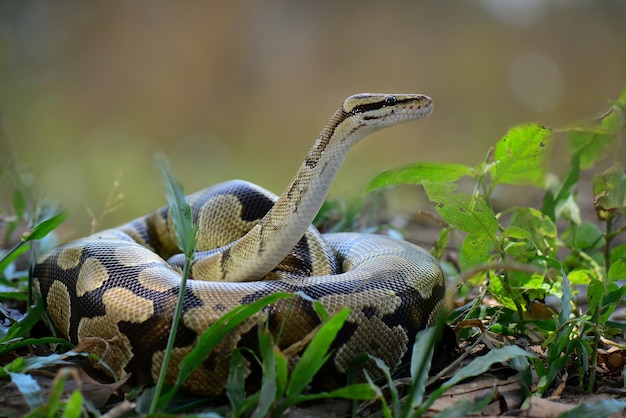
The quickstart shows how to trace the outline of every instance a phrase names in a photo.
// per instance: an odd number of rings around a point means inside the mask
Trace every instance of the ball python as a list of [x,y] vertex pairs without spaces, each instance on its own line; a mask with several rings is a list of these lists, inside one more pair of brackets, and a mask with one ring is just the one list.
[[[379,129],[430,115],[433,103],[428,96],[407,94],[359,94],[348,97],[323,128],[288,187],[278,197],[253,184],[238,180],[222,183],[188,196],[198,233],[196,253],[185,292],[183,312],[166,381],[174,383],[181,359],[193,348],[202,332],[229,310],[281,290],[295,294],[292,298],[281,300],[241,324],[218,345],[184,384],[185,389],[198,394],[223,394],[228,375],[231,353],[239,347],[255,348],[258,326],[268,326],[281,350],[299,342],[321,322],[311,302],[319,301],[331,315],[348,306],[352,311],[331,347],[332,352],[321,381],[340,379],[356,355],[363,352],[379,357],[393,370],[408,360],[416,332],[432,324],[444,299],[444,277],[437,261],[417,245],[383,236],[354,233],[321,234],[310,224],[327,196],[329,188],[349,149],[360,139]],[[96,345],[92,350],[101,356],[118,378],[130,373],[137,383],[154,384],[159,372],[180,287],[181,257],[168,205],[152,213],[121,226],[58,247],[36,264],[33,274],[36,292],[42,296],[53,326],[73,344],[89,337],[118,338],[110,346]],[[253,355],[246,363],[247,382],[259,371]]]

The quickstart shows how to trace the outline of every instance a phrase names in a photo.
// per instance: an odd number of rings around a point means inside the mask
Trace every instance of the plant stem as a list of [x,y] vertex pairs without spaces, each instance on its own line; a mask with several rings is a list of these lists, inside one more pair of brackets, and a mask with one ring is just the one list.
[[[186,283],[189,276],[193,258],[193,254],[190,256],[186,256],[185,259],[178,298],[172,321],[171,327],[165,352],[162,364],[151,403],[150,410],[151,415],[156,413],[159,405],[160,396],[166,376],[168,367],[176,336],[177,331],[180,321],[185,293]],[[163,405],[164,407],[168,405]]]

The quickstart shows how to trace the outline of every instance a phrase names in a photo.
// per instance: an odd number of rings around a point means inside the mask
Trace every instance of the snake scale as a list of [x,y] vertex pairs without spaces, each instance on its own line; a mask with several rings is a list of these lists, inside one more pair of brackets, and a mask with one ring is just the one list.
[[[408,360],[416,332],[432,324],[443,302],[444,278],[437,261],[421,248],[407,242],[377,235],[350,233],[320,234],[311,224],[328,193],[331,184],[349,149],[359,140],[376,130],[429,115],[433,108],[431,98],[421,95],[360,94],[348,97],[320,133],[289,186],[278,197],[253,184],[237,180],[222,183],[188,196],[198,233],[197,250],[185,292],[183,312],[166,381],[175,382],[181,359],[193,348],[202,332],[229,310],[281,290],[295,294],[293,298],[281,300],[243,322],[226,336],[183,385],[187,390],[199,394],[220,394],[225,390],[231,354],[237,347],[255,348],[258,325],[268,326],[281,350],[301,341],[321,322],[311,302],[317,299],[331,315],[348,306],[352,311],[331,347],[332,354],[325,367],[321,385],[341,379],[354,357],[363,351],[380,358],[393,370]],[[41,294],[54,327],[73,344],[90,337],[114,339],[106,351],[103,343],[92,348],[119,378],[130,373],[138,383],[153,384],[158,376],[180,287],[180,256],[170,211],[168,206],[126,224],[56,248],[36,264],[33,274],[36,292]],[[258,379],[258,365],[251,354],[247,360],[247,381]]]

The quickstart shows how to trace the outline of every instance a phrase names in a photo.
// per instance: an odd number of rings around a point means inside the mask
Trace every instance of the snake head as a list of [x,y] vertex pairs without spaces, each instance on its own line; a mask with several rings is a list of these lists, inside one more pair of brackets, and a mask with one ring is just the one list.
[[431,98],[425,95],[413,94],[390,94],[368,93],[362,93],[348,97],[343,104],[343,109],[346,114],[348,119],[354,118],[359,120],[361,125],[368,125],[378,129],[397,124],[403,122],[422,118],[429,115],[432,111],[433,107]]

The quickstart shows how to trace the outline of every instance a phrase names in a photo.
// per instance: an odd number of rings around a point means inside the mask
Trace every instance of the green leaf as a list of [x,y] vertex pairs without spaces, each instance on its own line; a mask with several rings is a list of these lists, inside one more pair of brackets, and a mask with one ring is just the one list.
[[272,336],[266,328],[259,331],[258,341],[262,359],[262,383],[259,398],[259,402],[252,416],[254,418],[261,418],[266,416],[277,397],[276,359],[274,353],[274,346]]
[[16,246],[14,246],[11,250],[4,253],[0,257],[0,272],[5,272],[8,266],[12,263],[22,254],[28,251],[30,247],[29,245],[23,245],[23,242],[18,242]]
[[469,233],[464,239],[459,252],[459,263],[463,271],[464,270],[476,266],[484,264],[488,262],[491,254],[495,247],[495,244],[492,237],[486,234],[480,233]]
[[626,206],[626,176],[624,173],[624,168],[620,165],[616,163],[611,167],[603,172],[595,175],[593,181],[594,203],[600,219],[608,219],[621,214]]
[[451,418],[472,416],[476,413],[478,413],[491,402],[497,388],[495,381],[494,386],[490,392],[482,396],[480,396],[472,400],[466,398],[462,398],[440,412],[434,415],[433,418]]
[[608,278],[610,282],[617,282],[615,281],[626,279],[626,260],[621,259],[613,262],[610,267],[608,273]]
[[[0,341],[2,343],[19,338],[26,338],[33,326],[42,318],[44,311],[44,306],[43,301],[40,297],[27,311],[20,319],[16,321],[10,326],[5,335],[1,336]],[[4,354],[4,350],[0,348],[0,354]]]
[[157,154],[155,158],[158,167],[163,179],[167,200],[170,206],[170,211],[173,221],[177,237],[179,247],[187,259],[191,258],[195,250],[196,236],[197,231],[193,224],[191,207],[188,203],[182,187],[174,175],[167,158],[162,154]]
[[526,229],[515,226],[510,226],[502,232],[503,249],[506,254],[515,258],[521,261],[528,261],[530,257],[535,256],[537,253],[535,245],[530,232]]
[[626,402],[613,399],[603,399],[595,402],[586,402],[570,410],[559,415],[558,418],[581,418],[594,417],[596,418],[607,417],[612,414],[626,411]]
[[595,277],[595,273],[593,270],[581,268],[581,269],[572,270],[567,274],[572,284],[577,285],[588,285],[591,279]]
[[483,356],[476,358],[472,362],[455,373],[453,377],[447,381],[444,385],[451,387],[464,380],[470,377],[477,376],[486,372],[494,363],[506,362],[515,357],[535,357],[535,355],[516,346],[507,346],[497,349],[493,349]]
[[586,221],[578,225],[572,225],[567,234],[564,234],[564,237],[569,235],[571,232],[571,238],[568,243],[574,248],[585,251],[601,248],[605,244],[604,235],[598,226],[590,222]]
[[417,406],[421,404],[425,393],[435,347],[440,338],[443,326],[445,326],[443,315],[440,315],[437,319],[435,326],[419,331],[416,335],[415,342],[413,346],[410,367],[411,384],[405,397],[407,399],[402,407],[400,416],[408,416]]
[[15,212],[18,222],[23,219],[23,215],[27,208],[27,205],[23,190],[19,189],[14,192],[13,197],[13,208]]
[[442,384],[439,388],[432,392],[427,401],[422,404],[416,414],[422,413],[427,410],[434,401],[438,398],[447,390],[465,379],[483,374],[490,369],[492,365],[496,363],[506,362],[516,357],[528,357],[532,358],[536,357],[533,353],[528,352],[517,346],[506,346],[501,348],[493,349],[483,356],[476,358],[466,366],[457,371],[450,379]]
[[562,184],[555,180],[544,196],[541,211],[546,215],[554,222],[564,213],[570,217],[576,223],[580,223],[580,216],[578,207],[573,198],[580,175],[580,158],[579,154],[574,154],[571,159],[571,167]]
[[495,237],[498,227],[498,222],[492,210],[481,197],[474,197],[464,193],[455,193],[457,185],[453,183],[444,183],[424,182],[423,186],[430,200],[436,203],[436,211],[449,223],[454,227],[462,231],[470,233],[480,233]]
[[66,401],[64,410],[61,418],[78,418],[82,416],[82,407],[84,400],[83,396],[79,390],[74,390],[67,401]]
[[540,211],[536,209],[528,207],[522,207],[515,210],[511,218],[510,226],[515,226],[529,232],[535,246],[546,256],[554,256],[556,251],[557,244],[556,239],[558,235],[556,226],[552,219]]
[[0,377],[4,377],[12,373],[25,373],[37,369],[51,366],[66,365],[71,365],[72,363],[66,360],[68,358],[78,356],[86,357],[88,354],[69,351],[62,354],[52,354],[45,356],[39,356],[19,357],[0,368]]
[[582,169],[589,169],[597,162],[605,157],[610,148],[614,143],[623,130],[624,122],[624,116],[622,110],[617,106],[612,106],[609,110],[600,117],[588,124],[571,127],[568,131],[568,135],[573,154],[578,154],[580,157],[580,165]]
[[212,349],[220,343],[227,334],[242,322],[248,319],[260,311],[267,306],[274,303],[279,300],[291,297],[291,294],[284,292],[279,292],[264,297],[249,304],[240,306],[227,313],[210,326],[202,335],[192,351],[180,362],[179,373],[175,387],[171,394],[180,387],[193,371],[201,364]]
[[366,190],[369,192],[381,188],[394,185],[405,184],[421,184],[425,181],[446,183],[455,181],[465,176],[473,176],[473,172],[472,168],[461,164],[421,162],[382,172],[373,178],[367,186]]
[[231,362],[229,372],[229,374],[225,388],[225,392],[235,416],[239,415],[241,411],[237,410],[243,402],[245,395],[245,375],[246,367],[240,349],[235,349],[231,355]]
[[62,224],[67,218],[67,215],[63,212],[61,212],[39,223],[32,228],[30,232],[25,232],[22,236],[22,242],[24,242],[41,239],[48,235],[52,231]]
[[345,386],[328,392],[324,392],[313,394],[302,395],[299,399],[300,402],[306,402],[323,399],[340,398],[354,400],[372,400],[377,398],[377,394],[374,388],[368,383],[361,383]]
[[539,187],[545,187],[546,168],[553,140],[553,135],[550,129],[537,124],[529,124],[512,128],[495,146],[494,151],[493,181],[495,185],[503,183],[514,184],[529,184]]
[[344,308],[331,317],[328,321],[321,326],[316,334],[308,345],[294,369],[287,387],[286,394],[286,404],[294,402],[328,358],[328,350],[335,337],[348,317],[350,310],[349,308]]

